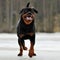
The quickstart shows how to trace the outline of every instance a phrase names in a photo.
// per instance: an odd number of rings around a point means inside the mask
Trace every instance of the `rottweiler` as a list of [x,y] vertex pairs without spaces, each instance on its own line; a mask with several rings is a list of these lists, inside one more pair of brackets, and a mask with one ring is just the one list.
[[25,47],[25,43],[24,40],[29,39],[30,41],[30,47],[28,56],[30,57],[35,56],[36,56],[35,52],[34,52],[35,38],[35,27],[34,23],[35,17],[35,13],[39,13],[38,12],[36,9],[29,7],[30,3],[31,2],[27,3],[26,7],[22,9],[19,13],[21,15],[20,18],[17,28],[17,29],[18,43],[20,48],[20,52],[19,52],[18,56],[22,56],[23,54],[23,50],[27,50],[27,47]]

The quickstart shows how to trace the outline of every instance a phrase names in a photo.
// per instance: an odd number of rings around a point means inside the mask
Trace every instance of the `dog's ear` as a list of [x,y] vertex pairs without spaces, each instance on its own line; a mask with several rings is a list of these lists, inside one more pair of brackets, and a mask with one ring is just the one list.
[[19,10],[19,14],[21,14],[24,10],[23,8],[20,12]]
[[27,7],[29,7],[30,3],[29,1],[26,6]]
[[33,10],[36,14],[37,13],[39,12],[37,10],[33,8]]

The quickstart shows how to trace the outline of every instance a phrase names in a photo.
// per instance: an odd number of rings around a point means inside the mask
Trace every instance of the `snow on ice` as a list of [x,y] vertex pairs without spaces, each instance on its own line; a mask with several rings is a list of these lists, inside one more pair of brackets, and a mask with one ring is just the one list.
[[1,33],[0,34],[0,60],[38,60],[36,59],[41,60],[60,60],[60,33],[36,33],[36,38],[35,51],[37,55],[36,57],[31,57],[33,58],[28,57],[28,53],[30,45],[30,41],[28,40],[25,41],[26,45],[28,48],[28,50],[26,51],[24,51],[24,53],[22,57],[18,57],[17,55],[19,51],[18,40],[17,35],[15,34]]

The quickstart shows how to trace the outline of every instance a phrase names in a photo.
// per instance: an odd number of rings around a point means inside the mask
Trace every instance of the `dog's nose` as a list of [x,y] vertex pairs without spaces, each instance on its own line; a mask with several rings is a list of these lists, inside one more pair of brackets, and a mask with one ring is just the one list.
[[32,15],[32,13],[30,12],[28,12],[28,15]]

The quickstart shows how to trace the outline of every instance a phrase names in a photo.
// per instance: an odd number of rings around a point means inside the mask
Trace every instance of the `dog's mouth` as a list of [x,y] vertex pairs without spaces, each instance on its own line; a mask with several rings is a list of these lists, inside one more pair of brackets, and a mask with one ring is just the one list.
[[26,24],[30,24],[33,20],[33,19],[34,18],[30,17],[27,16],[24,21]]
[[27,18],[26,16],[26,20],[33,20],[33,18],[28,16]]
[[28,25],[31,24],[34,19],[34,15],[30,14],[25,14],[21,17],[23,17],[24,23]]

